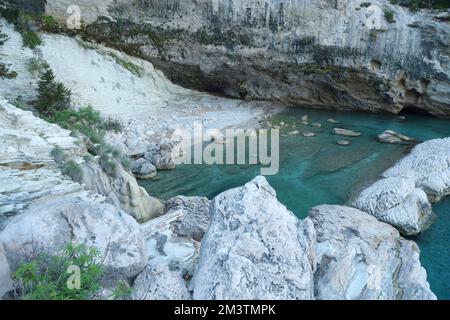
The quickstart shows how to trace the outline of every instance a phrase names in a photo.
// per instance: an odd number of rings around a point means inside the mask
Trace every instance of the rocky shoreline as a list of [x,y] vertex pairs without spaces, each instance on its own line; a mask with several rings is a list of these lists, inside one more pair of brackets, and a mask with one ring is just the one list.
[[[435,201],[448,194],[450,183],[445,174],[449,169],[448,154],[450,139],[436,139],[418,145],[392,168],[383,173],[383,179],[363,191],[354,206],[366,212],[343,206],[319,206],[312,209],[307,219],[300,220],[276,199],[276,193],[263,177],[258,177],[244,186],[227,191],[213,199],[177,197],[163,204],[147,195],[145,191],[132,192],[135,181],[131,175],[122,173],[114,180],[102,178],[101,169],[93,171],[81,185],[62,176],[48,155],[56,144],[81,155],[84,149],[65,131],[14,107],[2,99],[0,120],[2,124],[0,135],[4,148],[0,150],[1,177],[17,184],[2,192],[2,215],[8,214],[7,223],[0,233],[0,240],[4,248],[0,251],[0,293],[6,293],[13,288],[9,274],[33,254],[43,252],[54,255],[68,242],[88,244],[106,253],[106,272],[102,282],[106,293],[118,281],[125,281],[134,288],[132,298],[137,299],[435,299],[426,278],[426,273],[419,261],[419,249],[413,241],[404,239],[392,225],[406,235],[423,230],[424,221],[431,213],[429,201]],[[140,225],[135,220],[146,220],[155,214],[155,203],[159,216]],[[14,164],[8,156],[16,153]],[[27,137],[17,138],[19,132],[25,133]],[[116,186],[105,191],[103,185]],[[34,148],[39,138],[40,148]]]

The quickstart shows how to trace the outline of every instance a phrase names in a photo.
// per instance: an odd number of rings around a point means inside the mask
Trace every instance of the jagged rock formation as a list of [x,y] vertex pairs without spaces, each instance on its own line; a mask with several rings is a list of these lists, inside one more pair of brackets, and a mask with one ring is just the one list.
[[141,230],[147,240],[147,244],[149,256],[149,266],[157,266],[162,264],[166,265],[175,270],[184,277],[191,278],[195,270],[198,260],[200,243],[207,228],[209,223],[209,211],[210,203],[206,198],[192,197],[183,197],[179,196],[169,200],[166,205],[167,209],[164,215],[145,223],[141,225]]
[[406,177],[393,177],[389,178],[381,179],[363,191],[353,203],[354,207],[375,216],[379,220],[390,224],[398,228],[402,234],[409,235],[414,235],[424,230],[430,225],[433,215],[431,206],[424,191],[416,187],[414,179]]
[[70,131],[62,129],[56,125],[47,122],[34,116],[31,112],[21,110],[11,105],[4,99],[0,96],[0,165],[6,166],[23,167],[38,167],[55,162],[51,154],[52,150],[58,147],[68,152],[73,155],[78,155],[86,153],[84,146],[81,146],[78,140],[70,135]]
[[158,265],[154,267],[147,266],[147,268],[138,276],[134,282],[132,297],[133,300],[188,300],[192,298],[187,288],[184,280],[179,273],[170,270],[168,266],[164,265]]
[[145,267],[147,260],[147,252],[145,240],[136,221],[130,216],[109,204],[100,204],[76,198],[67,197],[43,202],[27,210],[21,215],[14,217],[0,234],[0,242],[4,243],[6,255],[12,270],[16,269],[19,264],[41,253],[56,254],[68,243],[81,243],[98,249],[104,258],[103,263],[105,274],[105,282],[109,283],[113,280],[130,278],[138,274]]
[[365,189],[353,202],[353,206],[371,214],[381,221],[386,222],[396,227],[405,235],[414,235],[426,229],[432,221],[433,215],[430,202],[436,202],[450,194],[450,138],[426,141],[414,147],[410,153],[382,174],[382,179]]
[[258,177],[242,187],[227,191],[216,197],[211,204],[211,220],[210,225],[202,241],[198,266],[191,284],[194,299],[313,299],[313,273],[315,266],[314,252],[315,234],[312,224],[308,219],[301,221],[277,201],[275,192],[263,177]]
[[106,197],[106,201],[112,204],[130,214],[137,220],[141,222],[147,221],[162,214],[164,210],[164,204],[159,200],[153,197],[149,196],[146,190],[138,185],[135,178],[130,173],[125,171],[120,165],[112,175],[104,172],[97,162],[86,162],[81,165],[83,173],[82,183],[90,190]]
[[100,202],[104,200],[104,197],[92,193],[87,190],[80,184],[62,175],[58,169],[45,167],[41,168],[25,170],[14,169],[6,167],[0,167],[0,205],[0,230],[8,217],[22,213],[29,207],[43,200],[59,198],[70,195],[85,199],[91,199]]
[[386,299],[390,300],[405,299],[437,299],[431,291],[426,278],[426,271],[421,266],[419,258],[419,250],[416,244],[401,237],[397,231],[387,224],[378,221],[373,217],[361,211],[347,207],[322,205],[314,208],[310,211],[310,217],[314,223],[317,233],[317,245],[316,249],[318,268],[315,274],[315,293],[317,299]]
[[174,233],[179,236],[191,238],[197,241],[201,241],[208,227],[210,220],[210,202],[207,198],[199,197],[189,197],[179,196],[169,200],[166,204],[168,212],[182,211],[184,214],[183,220],[178,220],[174,223],[173,228]]
[[[45,197],[60,197],[69,194],[101,200],[103,195],[108,202],[112,203],[140,221],[145,221],[162,213],[165,207],[159,200],[149,196],[143,188],[139,187],[134,177],[126,171],[119,164],[114,175],[109,175],[105,173],[97,162],[86,162],[80,158],[87,152],[82,142],[78,138],[72,137],[70,132],[36,117],[31,112],[21,110],[11,105],[4,99],[0,97],[0,179],[10,183],[1,183],[0,224],[4,215],[11,215],[19,213],[33,201],[39,201]],[[67,178],[63,177],[51,153],[57,148],[78,162],[83,172],[82,179],[82,185]]]
[[[396,113],[404,108],[414,107],[436,115],[450,115],[449,73],[450,61],[448,51],[450,27],[439,14],[428,11],[414,12],[386,1],[374,0],[369,7],[361,5],[364,1],[296,0],[287,2],[278,0],[265,1],[249,0],[229,1],[225,0],[117,1],[105,0],[101,1],[78,1],[83,9],[82,17],[91,23],[99,15],[128,18],[134,22],[111,20],[89,26],[82,34],[87,38],[94,39],[151,61],[173,81],[191,88],[221,93],[232,97],[278,101],[288,104],[316,106],[373,111],[385,110]],[[66,8],[77,1],[49,0],[47,4],[47,13],[66,18]]]

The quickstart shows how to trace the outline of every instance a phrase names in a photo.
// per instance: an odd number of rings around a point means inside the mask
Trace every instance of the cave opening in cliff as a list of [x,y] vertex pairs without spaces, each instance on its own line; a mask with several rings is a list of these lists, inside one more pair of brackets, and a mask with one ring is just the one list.
[[431,115],[428,111],[418,106],[409,105],[405,105],[399,113],[400,116],[405,116],[409,114],[424,115]]

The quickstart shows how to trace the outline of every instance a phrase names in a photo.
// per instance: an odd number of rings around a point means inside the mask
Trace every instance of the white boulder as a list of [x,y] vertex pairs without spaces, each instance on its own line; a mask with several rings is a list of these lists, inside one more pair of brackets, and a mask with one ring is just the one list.
[[413,179],[406,177],[393,177],[381,179],[363,191],[353,203],[354,207],[375,216],[379,220],[390,224],[399,229],[402,234],[409,235],[414,235],[426,229],[430,224],[433,215],[431,206],[424,191],[415,187],[415,183]]
[[309,219],[301,221],[276,199],[276,194],[265,178],[260,176],[243,186],[222,193],[213,200],[211,207],[211,220],[210,225],[202,241],[198,267],[191,283],[194,299],[313,299],[313,275],[315,264],[313,248],[315,243],[314,227]]
[[387,224],[378,221],[372,216],[356,209],[340,206],[323,205],[313,208],[310,212],[310,217],[314,223],[317,233],[317,243],[316,250],[318,265],[315,275],[315,293],[317,299],[358,300],[383,299],[391,300],[430,299],[436,299],[427,281],[427,275],[425,269],[421,266],[419,257],[420,253],[416,244],[401,237],[397,230]]
[[68,243],[84,244],[98,249],[102,257],[106,280],[111,280],[123,278],[130,278],[138,274],[147,264],[147,252],[145,240],[136,221],[129,215],[108,204],[100,204],[76,198],[65,197],[65,198],[41,203],[27,210],[22,214],[14,217],[0,234],[0,242],[4,243],[6,255],[12,270],[16,269],[20,264],[41,253],[46,253],[52,255],[58,254]]

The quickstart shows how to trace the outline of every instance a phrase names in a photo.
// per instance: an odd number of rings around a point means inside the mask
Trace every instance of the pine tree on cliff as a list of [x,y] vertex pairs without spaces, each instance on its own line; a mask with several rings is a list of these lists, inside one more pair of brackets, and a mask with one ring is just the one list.
[[44,116],[51,116],[55,113],[61,111],[66,110],[70,108],[71,96],[71,91],[67,88],[61,83],[55,81],[55,76],[52,70],[49,67],[46,71],[41,73],[40,78],[38,85],[38,95],[37,99],[36,108],[39,113]]

